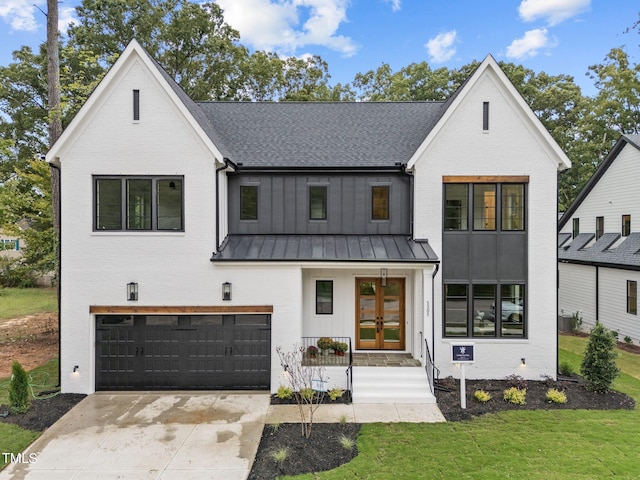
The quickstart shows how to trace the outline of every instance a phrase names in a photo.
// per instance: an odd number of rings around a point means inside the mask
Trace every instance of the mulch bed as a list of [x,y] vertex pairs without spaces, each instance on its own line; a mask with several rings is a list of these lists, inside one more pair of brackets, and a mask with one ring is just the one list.
[[[4,418],[0,417],[0,423],[8,423],[17,425],[24,429],[35,431],[43,431],[54,423],[84,398],[87,396],[83,394],[70,394],[59,394],[50,398],[38,399],[32,399],[30,408],[28,412],[24,414],[11,414]],[[8,405],[0,405],[0,415],[9,411]]]

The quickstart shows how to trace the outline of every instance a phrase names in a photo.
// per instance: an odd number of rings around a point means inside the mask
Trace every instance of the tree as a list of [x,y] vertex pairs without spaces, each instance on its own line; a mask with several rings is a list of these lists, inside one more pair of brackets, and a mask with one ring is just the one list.
[[606,392],[619,374],[619,370],[615,362],[617,355],[615,351],[616,345],[616,339],[613,333],[607,329],[598,321],[592,330],[591,330],[584,357],[581,364],[581,374],[586,378],[588,389],[598,392]]
[[23,414],[27,412],[30,406],[29,387],[28,375],[19,362],[14,360],[12,364],[12,375],[9,388],[9,399],[11,412],[15,414]]

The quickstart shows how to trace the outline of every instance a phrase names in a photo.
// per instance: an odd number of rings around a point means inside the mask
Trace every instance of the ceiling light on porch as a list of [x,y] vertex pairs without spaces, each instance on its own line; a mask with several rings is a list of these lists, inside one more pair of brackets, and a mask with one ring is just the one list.
[[222,300],[223,300],[227,301],[232,299],[231,295],[232,289],[232,284],[229,282],[224,282],[222,285]]
[[138,284],[134,282],[131,282],[127,284],[127,300],[132,301],[137,301],[138,299]]
[[386,268],[382,268],[380,269],[381,285],[382,287],[386,287],[387,285],[387,274],[388,272]]

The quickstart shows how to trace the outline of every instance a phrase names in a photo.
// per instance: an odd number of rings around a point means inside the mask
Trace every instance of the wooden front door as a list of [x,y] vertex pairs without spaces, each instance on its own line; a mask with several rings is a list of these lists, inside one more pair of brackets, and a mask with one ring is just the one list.
[[382,278],[356,278],[356,349],[405,350],[405,313],[405,280],[401,278],[386,278],[386,286],[382,286]]

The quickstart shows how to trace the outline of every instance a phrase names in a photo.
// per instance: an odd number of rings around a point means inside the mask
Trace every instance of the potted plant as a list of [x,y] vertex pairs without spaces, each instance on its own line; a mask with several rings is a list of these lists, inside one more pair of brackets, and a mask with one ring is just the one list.
[[307,347],[307,356],[310,358],[316,358],[318,350],[319,349],[315,346],[311,345]]
[[334,343],[332,338],[328,337],[322,337],[318,339],[317,344],[318,348],[321,350],[323,355],[328,355],[328,352],[330,348],[332,348],[333,343]]
[[348,350],[348,344],[344,342],[339,342],[337,341],[333,343],[332,347],[336,355],[340,356],[344,356],[346,351]]

